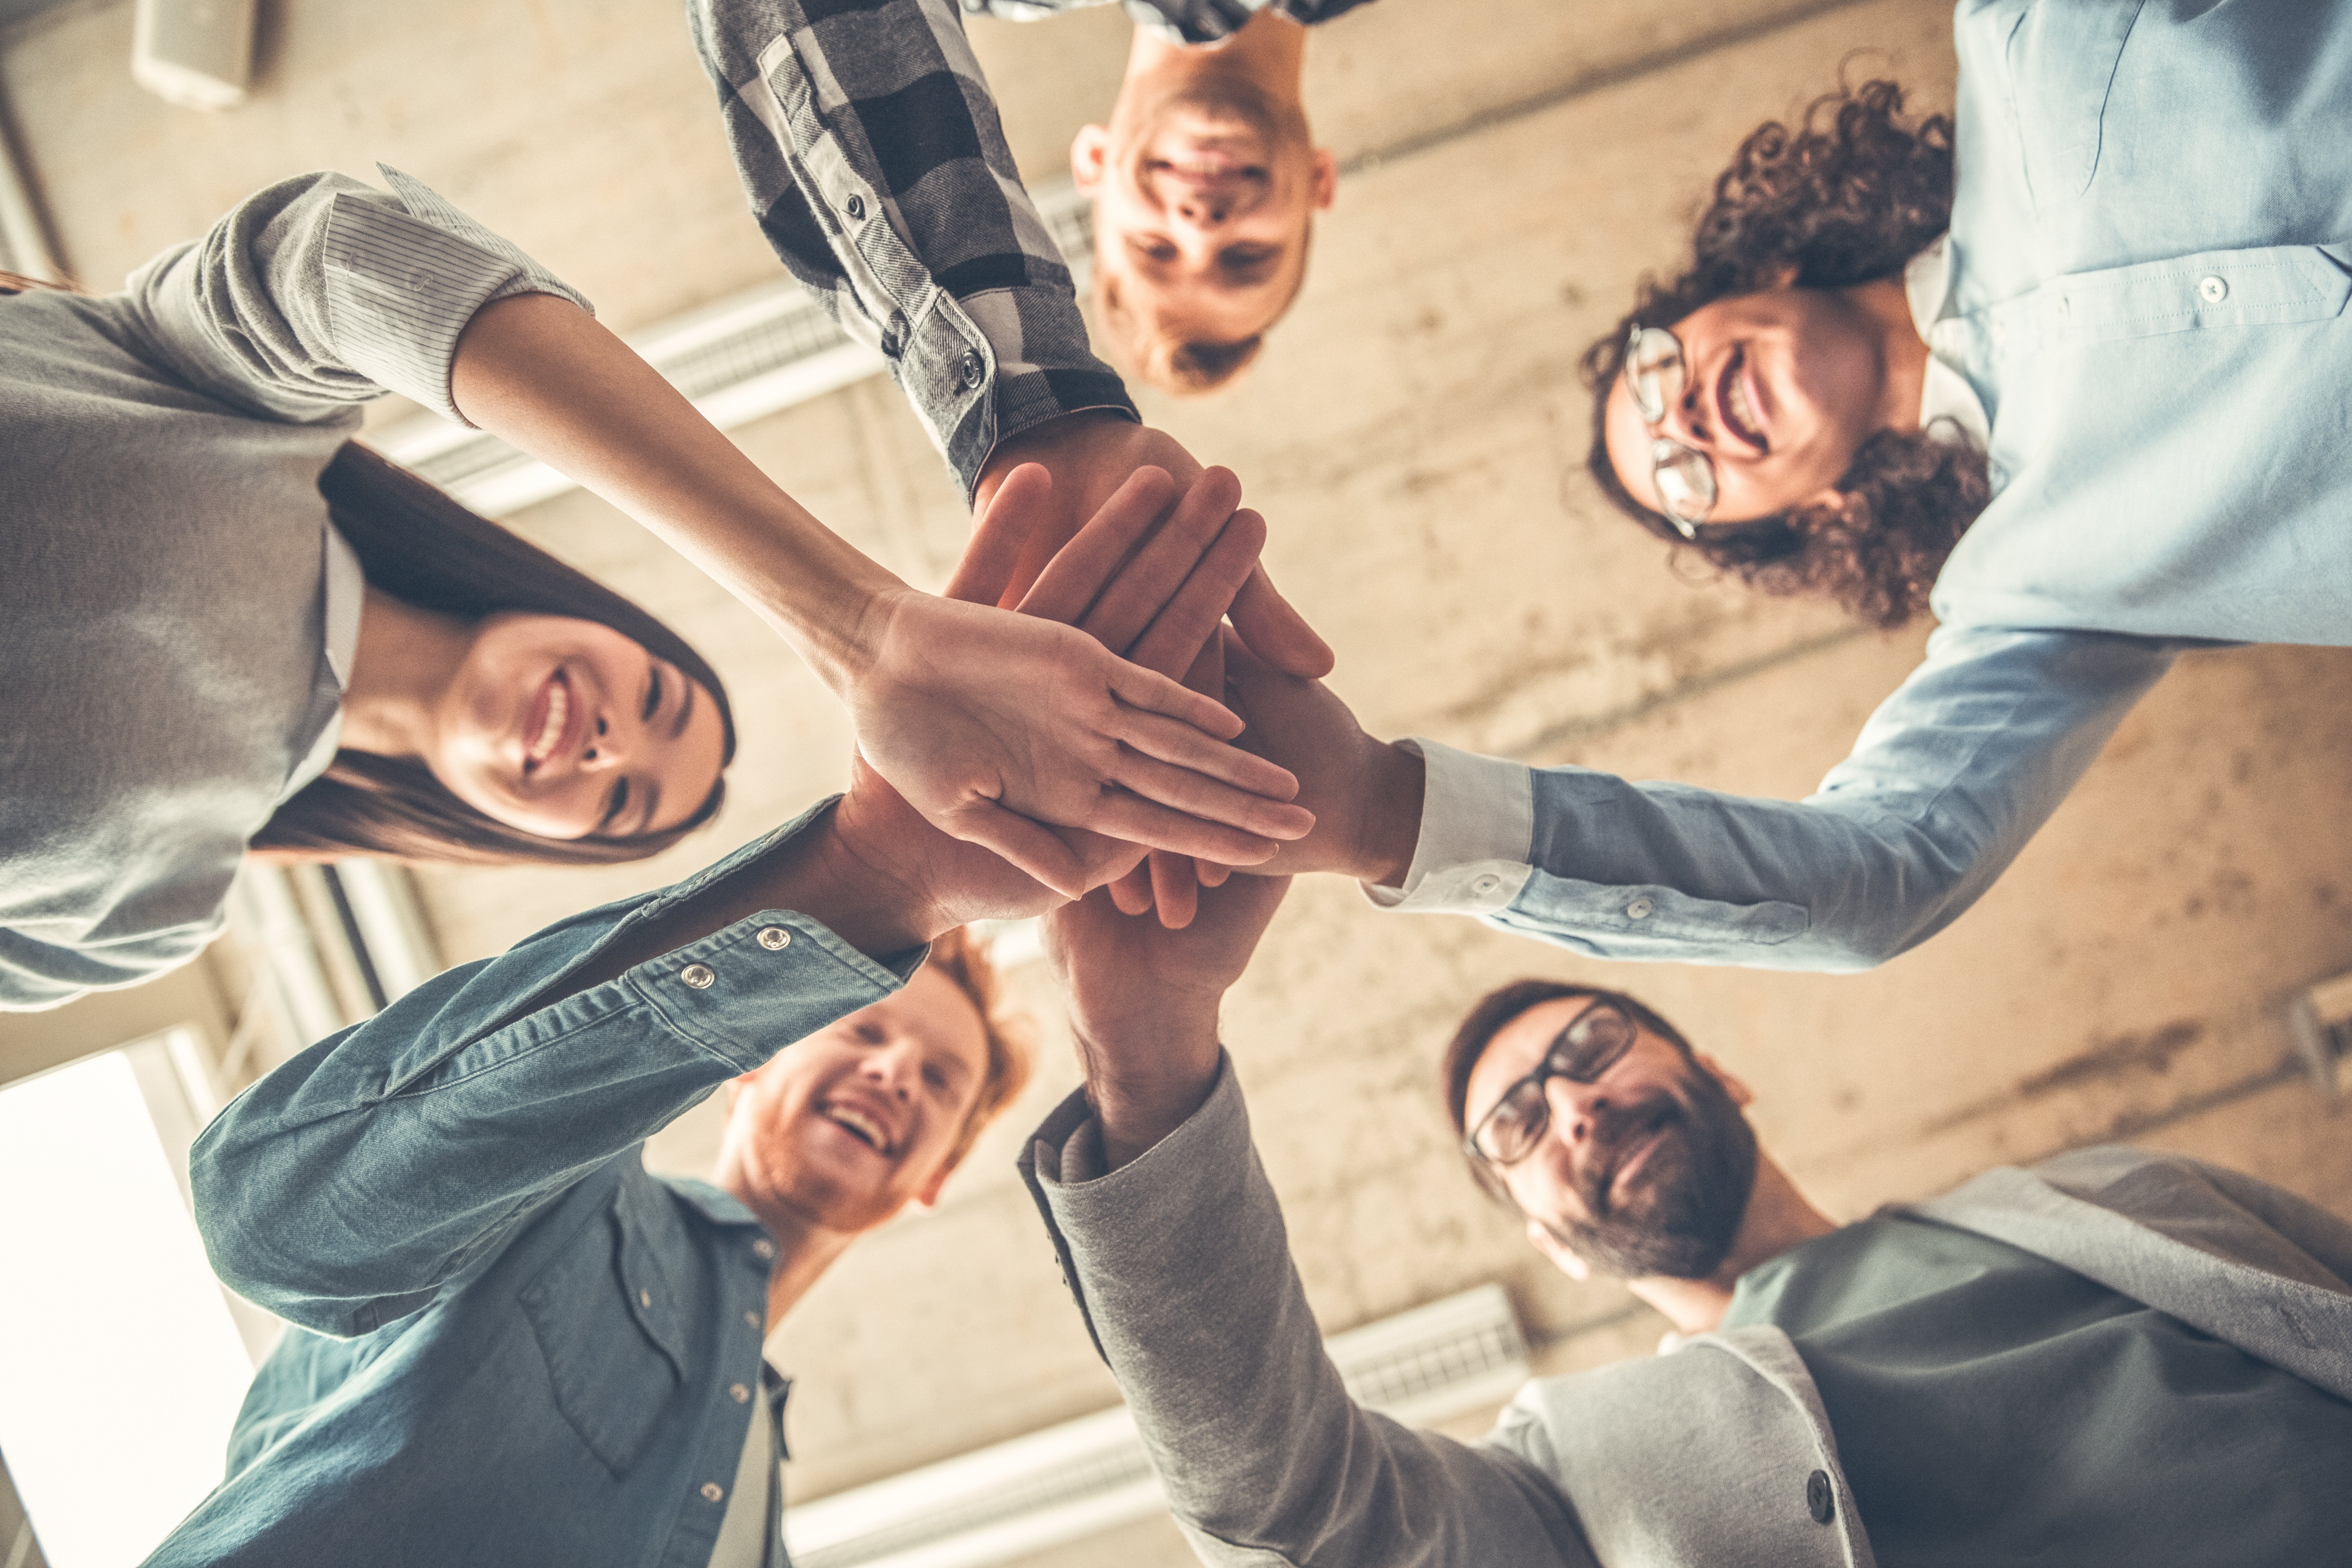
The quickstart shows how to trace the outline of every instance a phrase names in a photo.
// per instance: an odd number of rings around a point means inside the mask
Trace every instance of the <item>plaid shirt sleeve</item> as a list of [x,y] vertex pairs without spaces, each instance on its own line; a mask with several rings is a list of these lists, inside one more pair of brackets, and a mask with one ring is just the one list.
[[[1123,0],[1123,6],[1136,25],[1151,30],[1175,42],[1189,45],[1211,44],[1231,36],[1260,10],[1268,10],[1307,26],[1331,19],[1370,0]],[[1056,13],[1107,3],[1110,0],[961,0],[965,11],[1014,20],[1033,20]]]
[[970,48],[954,0],[689,0],[698,48],[719,92],[728,135],[757,219],[785,267],[826,304],[847,335],[879,350],[969,496],[997,443],[1062,414],[1103,407],[1138,417],[1118,375],[1091,353],[1069,270],[1020,181],[980,65]]

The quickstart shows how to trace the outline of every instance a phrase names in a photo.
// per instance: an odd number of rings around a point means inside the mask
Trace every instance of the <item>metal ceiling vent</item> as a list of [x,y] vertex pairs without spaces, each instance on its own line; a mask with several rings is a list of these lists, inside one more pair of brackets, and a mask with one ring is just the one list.
[[[1003,1563],[1159,1511],[1165,1503],[1129,1410],[1121,1406],[786,1510],[785,1538],[798,1568],[978,1568]],[[1529,1377],[1527,1347],[1505,1291],[1491,1283],[1332,1338],[1325,1345],[1356,1400],[1402,1422],[1425,1423],[1502,1404]]]
[[[789,278],[735,295],[630,336],[629,344],[720,429],[733,428],[887,370],[880,353],[846,337],[814,297]],[[483,515],[501,517],[575,488],[572,480],[485,433],[429,415],[402,422],[367,438],[389,458],[416,471]],[[1066,180],[1032,193],[1082,290],[1091,271],[1091,206]]]

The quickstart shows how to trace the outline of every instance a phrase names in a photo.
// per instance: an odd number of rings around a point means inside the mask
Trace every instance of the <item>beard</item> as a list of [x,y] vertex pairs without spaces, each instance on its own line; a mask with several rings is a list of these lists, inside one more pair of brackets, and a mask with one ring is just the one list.
[[[1757,1141],[1740,1109],[1711,1073],[1696,1068],[1688,1075],[1683,1099],[1664,1095],[1643,1104],[1612,1108],[1595,1131],[1592,1154],[1574,1179],[1587,1215],[1546,1222],[1546,1228],[1600,1273],[1622,1279],[1650,1277],[1701,1279],[1713,1274],[1728,1256],[1754,1187],[1758,1157]],[[1644,1166],[1612,1202],[1612,1186],[1616,1173],[1636,1143],[1654,1131],[1658,1137]]]

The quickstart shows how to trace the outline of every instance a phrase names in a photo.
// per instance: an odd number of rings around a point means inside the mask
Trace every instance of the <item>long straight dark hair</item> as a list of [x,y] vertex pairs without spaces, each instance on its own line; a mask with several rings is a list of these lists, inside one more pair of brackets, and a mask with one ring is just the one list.
[[[725,689],[716,673],[688,644],[643,608],[470,510],[433,485],[354,441],[345,444],[318,479],[333,524],[357,554],[371,587],[422,609],[472,622],[501,611],[523,611],[595,621],[632,639],[702,685],[715,700],[724,731],[723,767],[734,755],[736,737]],[[308,858],[372,855],[473,864],[608,864],[643,858],[667,848],[715,815],[724,797],[723,775],[691,818],[671,829],[625,837],[548,838],[501,823],[457,798],[421,762],[345,748],[324,773],[283,804],[251,841],[251,848]]]
[[[651,614],[357,442],[346,442],[319,478],[332,523],[357,554],[368,584],[419,608],[472,622],[501,611],[524,611],[595,621],[623,634],[698,681],[712,695],[723,726],[722,770],[733,758],[737,740],[724,684],[698,653]],[[725,795],[723,773],[695,814],[671,829],[625,837],[548,838],[506,825],[459,800],[421,762],[345,748],[321,775],[285,802],[249,842],[250,849],[298,858],[337,858],[357,855],[473,864],[613,864],[647,858],[670,847],[717,815]],[[0,270],[0,296],[38,291],[79,292],[73,286]]]

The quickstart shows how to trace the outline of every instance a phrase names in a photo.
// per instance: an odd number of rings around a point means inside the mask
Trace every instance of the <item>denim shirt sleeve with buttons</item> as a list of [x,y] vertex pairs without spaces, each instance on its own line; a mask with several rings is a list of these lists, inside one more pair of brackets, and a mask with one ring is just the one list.
[[647,921],[801,830],[823,807],[682,884],[555,923],[496,959],[447,971],[361,1026],[322,1041],[251,1087],[205,1131],[191,1160],[197,1217],[215,1268],[235,1289],[297,1324],[258,1373],[232,1438],[228,1477],[151,1560],[162,1563],[628,1562],[701,1568],[709,1559],[755,1404],[772,1245],[747,1209],[715,1188],[648,1176],[637,1145],[726,1080],[903,984],[920,950],[877,963],[804,913],[768,910],[544,1007],[530,1002]]
[[2187,12],[2136,0],[1968,0],[1958,7],[1958,193],[1948,242],[1950,283],[1936,328],[1990,415],[1995,494],[1938,575],[1927,659],[1867,722],[1853,752],[1801,803],[1756,799],[1566,767],[1538,770],[1432,749],[1421,848],[1406,886],[1372,896],[1391,907],[1468,913],[1599,956],[1832,971],[1869,967],[1933,936],[1982,895],[2070,791],[2127,710],[2186,647],[2261,641],[2352,645],[2352,468],[2323,458],[2344,445],[2343,386],[2352,382],[2352,166],[2340,151],[2352,115],[2352,7],[2259,0]]

